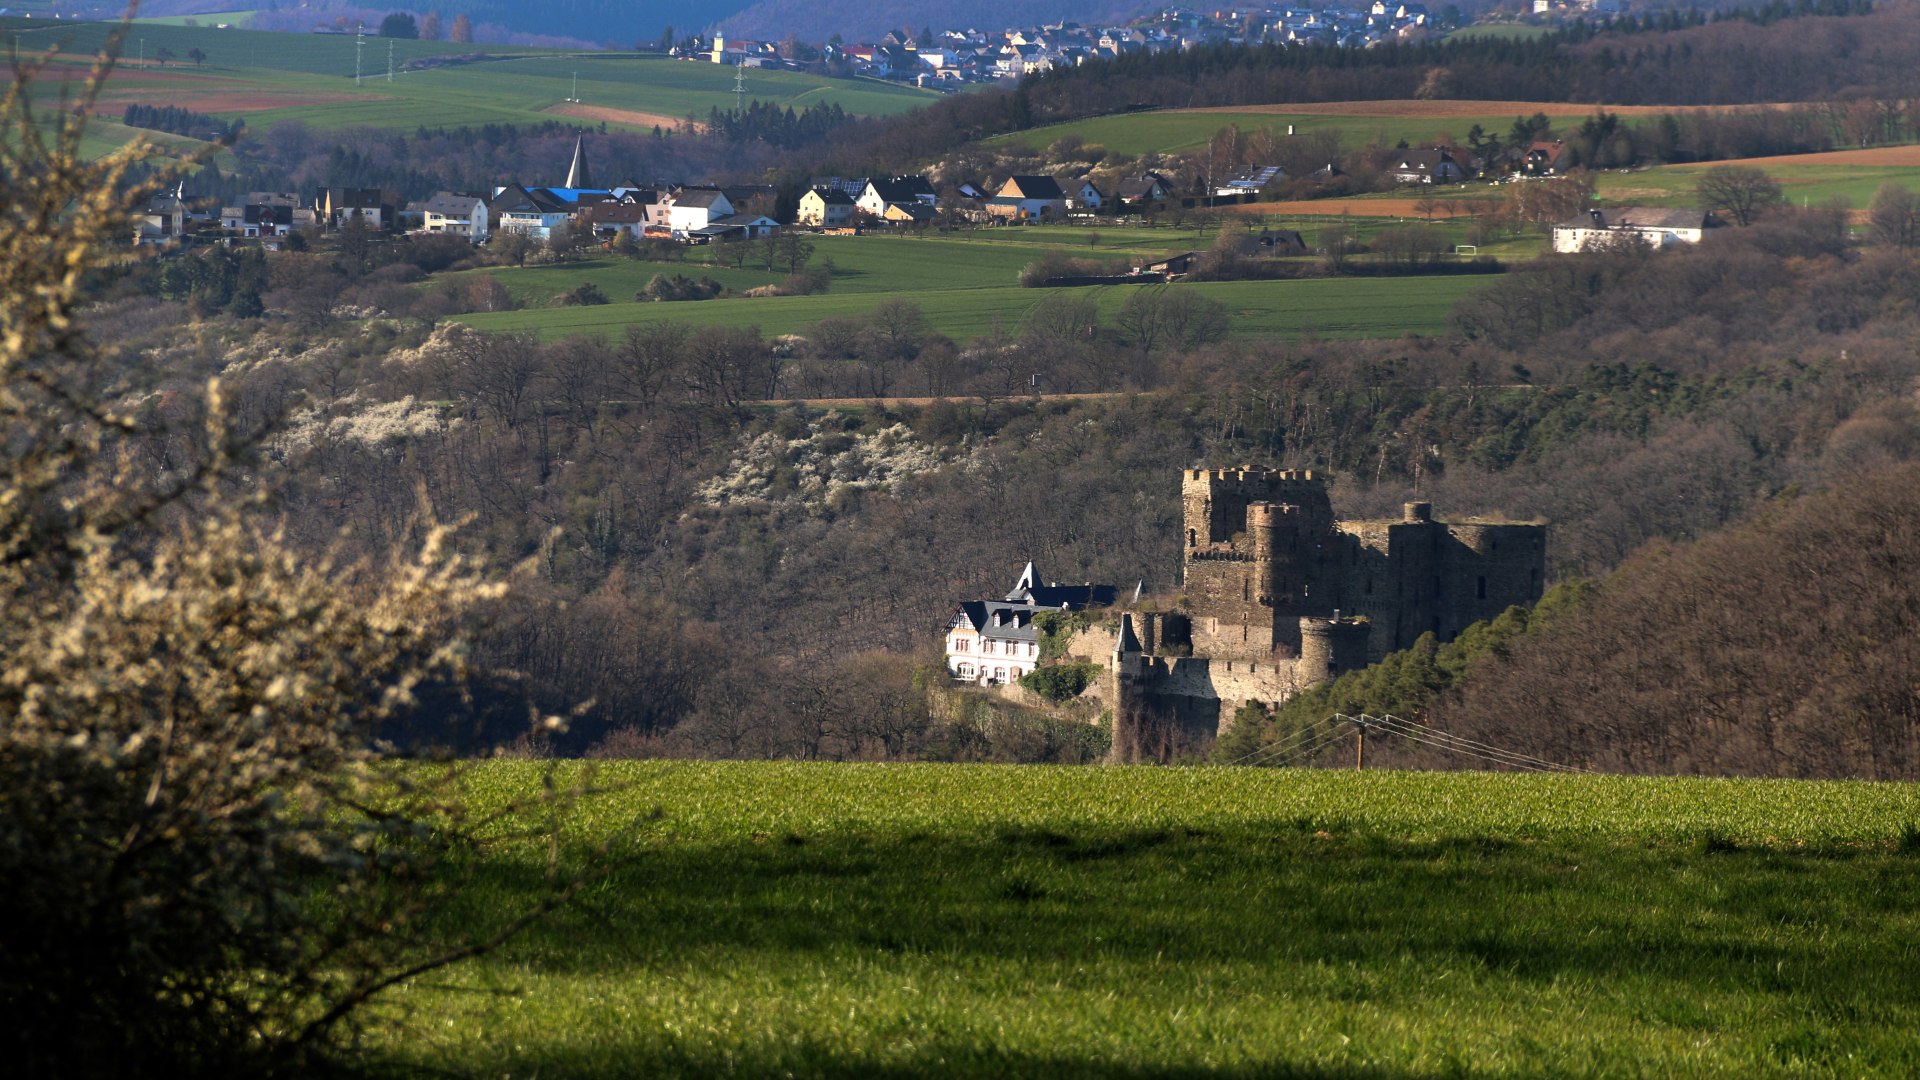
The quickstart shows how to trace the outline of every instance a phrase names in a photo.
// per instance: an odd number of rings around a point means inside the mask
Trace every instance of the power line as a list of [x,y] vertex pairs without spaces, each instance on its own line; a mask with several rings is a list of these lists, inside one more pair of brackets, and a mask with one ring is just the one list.
[[1564,772],[1574,773],[1590,771],[1574,766],[1566,765],[1411,723],[1395,716],[1377,718],[1383,729],[1422,744],[1506,766],[1536,772]]

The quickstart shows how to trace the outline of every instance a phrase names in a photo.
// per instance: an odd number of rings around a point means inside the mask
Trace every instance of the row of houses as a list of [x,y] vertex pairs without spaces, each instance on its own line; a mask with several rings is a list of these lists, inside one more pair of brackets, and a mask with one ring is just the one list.
[[[1409,41],[1426,33],[1432,18],[1424,5],[1376,0],[1372,4],[1274,5],[1235,9],[1165,8],[1123,24],[1103,26],[1061,22],[993,30],[958,28],[896,31],[870,43],[829,42],[820,52],[821,61],[867,77],[927,85],[957,85],[1015,79],[1063,66],[1075,66],[1091,61],[1225,44],[1267,44],[1366,48],[1390,41]],[[682,58],[749,67],[804,68],[789,43],[714,35],[673,51]]]
[[[1059,221],[1075,213],[1109,213],[1141,210],[1168,199],[1174,190],[1171,180],[1152,172],[1121,179],[1104,187],[1090,179],[1067,181],[1045,175],[1014,175],[990,190],[968,182],[954,184],[948,193],[960,210],[979,217],[1016,223]],[[831,176],[813,178],[809,190],[801,200],[797,223],[811,227],[840,227],[863,223],[907,224],[931,219],[942,205],[941,195],[925,176],[851,179]]]

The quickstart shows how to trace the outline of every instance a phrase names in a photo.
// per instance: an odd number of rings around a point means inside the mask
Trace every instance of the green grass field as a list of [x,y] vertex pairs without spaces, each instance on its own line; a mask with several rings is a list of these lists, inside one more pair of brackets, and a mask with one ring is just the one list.
[[[1032,308],[1067,291],[1000,286],[976,288],[833,292],[821,295],[667,303],[618,303],[589,307],[541,308],[457,316],[459,321],[486,331],[532,331],[545,341],[583,335],[617,336],[629,325],[670,321],[692,326],[756,326],[765,335],[801,334],[824,318],[865,318],[885,300],[901,299],[921,307],[932,330],[960,342],[992,333],[995,328],[1014,331]],[[1293,338],[1308,334],[1332,338],[1381,337],[1442,333],[1455,303],[1490,280],[1485,276],[1390,279],[1348,278],[1261,282],[1214,282],[1177,285],[1221,302],[1232,315],[1232,336],[1246,338]],[[1073,295],[1093,298],[1106,318],[1115,315],[1134,290],[1150,287],[1127,285],[1071,290]],[[567,278],[557,270],[551,280],[579,282],[587,275]]]
[[[733,67],[616,53],[563,53],[548,49],[368,38],[359,60],[367,78],[356,85],[356,40],[351,36],[220,30],[205,22],[198,27],[141,23],[127,36],[125,60],[109,87],[105,101],[180,106],[223,117],[242,115],[259,131],[279,120],[297,120],[319,128],[362,126],[397,128],[536,123],[569,119],[559,111],[578,86],[580,105],[634,115],[577,116],[573,123],[608,123],[638,130],[735,105]],[[799,109],[830,102],[859,115],[894,115],[935,100],[934,93],[870,80],[839,80],[791,72],[749,71],[746,76],[748,97]],[[35,25],[16,24],[2,30],[27,53],[59,46],[67,53],[92,53],[106,40],[108,24]],[[412,58],[478,53],[497,59],[410,72],[403,67]],[[390,82],[386,77],[390,44],[400,71]],[[163,47],[178,59],[161,69],[154,62]],[[41,83],[38,93],[49,98],[60,92],[57,82]],[[186,61],[196,47],[209,57],[203,66]],[[85,67],[75,64],[56,72],[79,79]]]
[[[618,792],[588,799],[566,819],[573,852],[608,842],[615,868],[575,904],[479,964],[403,987],[414,1024],[381,1028],[376,1052],[398,1067],[491,1076],[1277,1076],[1281,1077],[1910,1076],[1920,1069],[1919,799],[1913,786],[1544,776],[1138,768],[618,763],[595,774]],[[496,924],[534,895],[546,860],[543,844],[491,855],[453,919],[468,929]],[[492,800],[536,790],[538,764],[479,765],[474,782]]]
[[[1067,134],[1080,136],[1085,143],[1132,155],[1154,152],[1177,154],[1204,147],[1215,134],[1231,124],[1248,134],[1261,129],[1283,138],[1291,125],[1298,134],[1325,131],[1338,132],[1343,152],[1374,144],[1391,147],[1403,140],[1418,147],[1446,140],[1458,146],[1476,123],[1488,130],[1505,134],[1519,115],[1530,115],[1536,106],[1525,104],[1504,110],[1491,104],[1484,113],[1460,116],[1394,115],[1328,115],[1321,113],[1194,111],[1165,111],[1103,116],[1012,133],[985,140],[988,146],[1024,145],[1040,151]],[[1582,105],[1546,106],[1547,115],[1576,123],[1593,112],[1593,107]]]
[[[1818,204],[1837,198],[1860,210],[1866,208],[1881,185],[1892,181],[1920,191],[1920,167],[1782,163],[1770,161],[1759,167],[1779,182],[1793,205]],[[1740,164],[1723,162],[1694,165],[1672,165],[1626,173],[1602,173],[1598,178],[1597,194],[1610,203],[1667,206],[1693,206],[1697,201],[1696,186],[1702,172],[1721,164]]]

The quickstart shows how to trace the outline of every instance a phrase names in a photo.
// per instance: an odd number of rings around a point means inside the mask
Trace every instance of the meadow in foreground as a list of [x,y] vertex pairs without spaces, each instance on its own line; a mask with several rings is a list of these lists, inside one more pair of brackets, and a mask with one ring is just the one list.
[[[595,780],[616,790],[582,804],[567,824],[576,849],[611,842],[619,867],[574,906],[483,963],[401,995],[420,1012],[380,1050],[403,1068],[432,1064],[487,1075],[1242,1075],[1317,1076],[1910,1075],[1920,1068],[1919,799],[1911,786],[1490,775],[1230,770],[642,763],[601,766]],[[485,921],[537,886],[545,848],[478,867],[480,886],[454,918]],[[499,763],[475,774],[488,796],[505,797],[536,782],[535,768]]]

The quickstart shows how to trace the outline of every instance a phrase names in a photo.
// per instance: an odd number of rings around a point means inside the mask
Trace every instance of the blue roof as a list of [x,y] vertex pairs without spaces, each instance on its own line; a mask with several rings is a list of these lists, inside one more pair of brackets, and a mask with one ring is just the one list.
[[554,198],[567,203],[577,203],[582,195],[588,194],[611,195],[611,189],[548,187],[542,189]]

